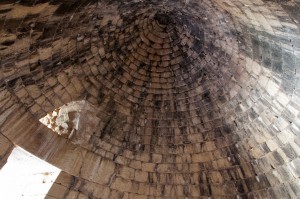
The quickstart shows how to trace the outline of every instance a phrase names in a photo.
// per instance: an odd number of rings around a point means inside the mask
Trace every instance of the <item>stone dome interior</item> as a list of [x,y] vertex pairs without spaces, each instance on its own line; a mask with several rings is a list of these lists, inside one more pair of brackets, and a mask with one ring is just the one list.
[[5,0],[0,2],[0,168],[4,165],[14,146],[19,146],[61,169],[61,173],[46,198],[161,199],[184,199],[188,198],[219,199],[262,198],[279,199],[300,197],[300,24],[300,1],[250,0],[129,0],[125,1],[103,0]]

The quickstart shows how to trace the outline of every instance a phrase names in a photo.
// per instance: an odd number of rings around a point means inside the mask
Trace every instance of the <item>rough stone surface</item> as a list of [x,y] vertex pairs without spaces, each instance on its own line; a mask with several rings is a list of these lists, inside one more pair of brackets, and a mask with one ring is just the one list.
[[0,169],[6,164],[7,160],[13,149],[13,145],[10,141],[10,140],[5,137],[1,134],[0,135]]
[[22,1],[6,0],[0,2],[0,169],[5,163],[15,143],[63,170],[48,194],[47,198],[159,199],[214,198],[218,199],[265,198],[300,198],[300,11],[300,1],[248,0],[224,0],[128,1],[87,0],[69,1],[30,0]]

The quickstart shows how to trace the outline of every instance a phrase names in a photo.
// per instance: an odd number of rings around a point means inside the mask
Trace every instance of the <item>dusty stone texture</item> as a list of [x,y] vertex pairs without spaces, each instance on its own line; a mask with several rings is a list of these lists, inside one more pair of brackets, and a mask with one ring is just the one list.
[[6,164],[7,160],[13,149],[13,147],[14,147],[12,142],[4,136],[1,133],[0,135],[0,169]]
[[300,64],[299,1],[231,1],[210,0],[196,1],[101,1],[96,0],[62,1],[34,0],[19,1],[7,0],[0,3],[0,167],[4,164],[14,144],[22,147],[63,170],[48,194],[48,198],[121,198],[126,199],[207,198],[299,198],[300,130]]

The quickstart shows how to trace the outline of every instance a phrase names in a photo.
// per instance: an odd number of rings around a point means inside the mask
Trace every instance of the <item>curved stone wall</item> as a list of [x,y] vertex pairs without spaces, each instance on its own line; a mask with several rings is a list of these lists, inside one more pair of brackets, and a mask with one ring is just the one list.
[[[0,3],[0,132],[6,143],[13,142],[63,170],[68,179],[55,185],[66,187],[61,195],[58,187],[51,198],[257,198],[298,198],[300,194],[300,141],[299,137],[300,121],[300,66],[299,1],[222,1],[218,0],[152,1],[69,1],[13,1],[7,0]],[[84,108],[77,108],[78,127],[72,136],[60,136],[39,122],[46,114],[80,100],[84,101]]]

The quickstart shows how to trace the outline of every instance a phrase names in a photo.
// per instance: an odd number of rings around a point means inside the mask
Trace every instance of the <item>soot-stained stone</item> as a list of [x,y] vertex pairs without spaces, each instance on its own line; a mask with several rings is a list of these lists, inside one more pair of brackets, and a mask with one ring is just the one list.
[[8,89],[10,89],[14,87],[19,79],[20,78],[14,78],[16,79],[9,80],[6,84]]
[[22,21],[21,19],[9,19],[11,20],[6,20],[5,25],[4,23],[4,28],[6,29],[8,33],[16,33],[17,31],[17,29],[20,25]]
[[193,46],[193,50],[198,53],[201,53],[203,49],[203,47],[204,41],[200,40],[204,38],[203,37],[200,39],[196,38],[194,41]]
[[167,26],[168,25],[173,25],[175,20],[176,20],[176,18],[174,19],[173,13],[163,12],[159,12],[155,14],[154,18],[159,24]]
[[15,43],[15,40],[6,40],[5,42],[4,40],[1,44],[1,45],[8,46],[9,46]]
[[76,9],[77,7],[78,5],[79,7],[80,2],[76,2],[72,3],[68,2],[69,3],[64,3],[60,4],[58,8],[55,13],[57,15],[63,15],[69,12],[70,13]]

